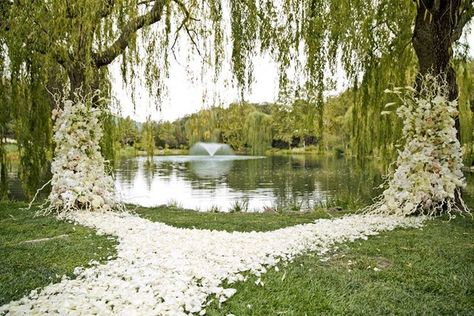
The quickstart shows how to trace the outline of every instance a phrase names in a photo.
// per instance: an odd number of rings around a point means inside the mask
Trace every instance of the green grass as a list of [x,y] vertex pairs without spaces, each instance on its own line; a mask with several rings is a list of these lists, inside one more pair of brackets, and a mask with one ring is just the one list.
[[[119,149],[118,153],[118,157],[123,158],[127,158],[141,156],[147,156],[147,152],[143,150],[135,148],[131,146],[124,146]],[[181,155],[188,155],[189,151],[188,149],[168,149],[170,148],[161,149],[155,148],[154,151],[154,155],[157,156]]]
[[183,210],[178,208],[161,206],[156,208],[138,208],[134,211],[139,215],[152,221],[159,221],[175,227],[204,229],[248,232],[251,231],[269,231],[284,227],[300,224],[308,223],[320,218],[328,218],[335,214],[319,210],[312,212],[299,213],[301,212],[269,213],[260,214],[256,213],[207,213]]
[[[90,260],[104,261],[107,257],[115,254],[115,241],[105,236],[97,236],[94,230],[57,220],[53,216],[34,217],[34,210],[26,210],[26,204],[18,203],[9,203],[1,202],[0,207],[0,306],[12,300],[20,298],[36,288],[43,287],[52,282],[57,282],[64,274],[73,277],[73,269],[78,266],[86,266]],[[24,242],[38,239],[55,237],[65,235],[60,238],[35,242]]]
[[[264,287],[255,285],[256,277],[251,277],[247,282],[230,285],[237,289],[237,294],[219,308],[215,303],[207,309],[208,315],[225,315],[231,313],[237,315],[382,315],[386,314],[409,315],[472,315],[474,310],[474,220],[469,217],[459,217],[453,220],[437,219],[428,222],[423,229],[398,230],[381,234],[365,241],[342,245],[329,256],[327,262],[311,254],[299,258],[287,266],[280,266],[278,273],[273,269],[262,277]],[[190,212],[162,207],[155,209],[137,208],[137,214],[154,221],[160,221],[177,227],[239,231],[264,231],[307,222],[330,215],[322,211],[299,214],[292,213],[276,214],[215,214]]]
[[[264,287],[255,285],[255,277],[250,277],[248,281],[231,285],[237,289],[237,293],[220,307],[213,303],[207,310],[209,315],[324,315],[474,315],[474,220],[469,217],[459,217],[450,221],[442,219],[431,220],[423,229],[396,230],[372,237],[365,241],[341,245],[330,254],[325,262],[310,253],[287,265],[279,265],[279,271],[272,269],[261,277]],[[84,265],[91,259],[103,258],[113,252],[114,242],[104,237],[96,236],[91,230],[58,221],[51,217],[32,218],[32,211],[22,211],[19,204],[0,204],[0,300],[0,304],[22,296],[30,290],[59,279],[55,275],[70,274],[74,267]],[[341,212],[330,213],[321,210],[310,213],[257,214],[236,213],[232,214],[201,213],[169,207],[153,208],[136,208],[139,215],[154,221],[160,221],[177,227],[239,231],[266,231],[292,225],[310,222],[322,217],[339,216]],[[33,244],[20,244],[26,240],[56,236],[67,233],[69,238]]]
[[[328,261],[322,262],[319,257],[310,255],[302,256],[286,267],[280,265],[280,271],[271,270],[261,278],[264,283],[264,287],[255,285],[255,278],[250,278],[247,282],[234,285],[238,292],[220,308],[215,304],[207,309],[209,315],[224,315],[231,313],[238,315],[474,315],[474,220],[466,218],[458,218],[449,222],[438,219],[430,222],[421,230],[398,230],[381,234],[366,241],[343,245],[331,254]],[[381,271],[374,271],[374,266]]]

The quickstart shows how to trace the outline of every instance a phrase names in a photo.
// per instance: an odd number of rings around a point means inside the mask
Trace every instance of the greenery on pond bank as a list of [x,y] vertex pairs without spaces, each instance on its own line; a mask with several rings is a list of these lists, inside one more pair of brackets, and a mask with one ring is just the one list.
[[[124,146],[118,151],[117,156],[120,158],[124,158],[142,156],[147,156],[147,152],[143,150],[136,148],[126,145],[128,146]],[[189,150],[185,149],[167,149],[169,148],[161,149],[156,149],[155,147],[153,155],[156,156],[180,155],[187,155]]]
[[[423,229],[398,230],[381,234],[368,240],[340,246],[323,262],[320,257],[308,254],[285,266],[280,266],[278,272],[273,269],[261,277],[264,286],[256,286],[254,277],[245,282],[232,285],[238,290],[236,295],[219,308],[216,304],[207,309],[208,315],[220,315],[231,313],[238,315],[262,315],[284,313],[289,315],[312,314],[405,314],[409,311],[414,314],[432,313],[439,314],[468,314],[472,307],[470,300],[474,283],[474,268],[468,263],[474,260],[472,249],[472,237],[474,233],[474,220],[468,217],[451,220],[437,219],[429,222]],[[0,248],[2,253],[0,283],[0,304],[19,298],[33,289],[59,280],[62,274],[72,276],[73,267],[86,265],[92,259],[98,260],[114,255],[114,241],[102,236],[98,236],[90,229],[58,221],[52,217],[33,217],[33,211],[22,210],[27,205],[19,203],[0,203]],[[267,231],[293,225],[311,222],[319,218],[337,216],[342,213],[320,211],[307,213],[259,214],[237,213],[232,214],[212,213],[201,213],[169,207],[153,208],[135,208],[136,214],[153,221],[159,221],[176,227],[236,231]],[[21,244],[26,240],[49,238],[63,235],[68,237],[28,244]]]

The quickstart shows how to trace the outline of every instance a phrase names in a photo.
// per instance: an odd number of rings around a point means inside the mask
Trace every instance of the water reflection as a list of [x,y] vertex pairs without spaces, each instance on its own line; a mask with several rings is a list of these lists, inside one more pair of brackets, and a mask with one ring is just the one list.
[[213,157],[207,160],[191,161],[189,165],[192,172],[198,177],[204,179],[209,179],[218,178],[228,174],[232,168],[233,164],[233,160],[228,159],[224,160]]
[[317,159],[307,156],[265,157],[225,156],[170,156],[166,157],[155,157],[150,167],[145,158],[124,159],[116,170],[116,184],[123,197],[124,201],[145,206],[153,206],[175,202],[184,207],[206,211],[214,206],[227,211],[237,202],[246,201],[250,210],[261,210],[265,207],[293,209],[309,209],[322,204],[337,196],[351,195],[368,202],[378,193],[373,187],[381,182],[380,172],[375,168],[365,168],[357,171],[352,163],[343,159]]
[[[248,202],[249,210],[261,211],[265,207],[289,209],[309,209],[327,202],[336,203],[340,201],[356,200],[367,205],[382,191],[376,187],[384,181],[381,176],[385,171],[382,166],[370,161],[362,167],[355,161],[345,159],[321,158],[302,155],[294,156],[254,157],[232,156],[217,156],[213,157],[201,156],[182,156],[154,157],[153,163],[147,163],[147,158],[141,157],[121,160],[115,168],[115,183],[125,202],[148,206],[153,206],[175,202],[184,207],[206,211],[216,206],[223,210],[227,210],[237,203]],[[10,198],[23,201],[24,195],[17,177],[18,164],[12,164],[9,172]],[[474,203],[474,173],[466,173],[468,184],[464,192],[464,200],[472,207]],[[47,195],[47,190],[43,196]]]

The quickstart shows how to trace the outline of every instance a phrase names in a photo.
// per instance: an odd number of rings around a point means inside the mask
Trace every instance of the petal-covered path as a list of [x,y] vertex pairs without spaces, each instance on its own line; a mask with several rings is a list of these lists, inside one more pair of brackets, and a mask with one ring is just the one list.
[[247,233],[175,228],[161,223],[155,223],[131,214],[103,213],[75,213],[74,218],[80,224],[95,228],[100,233],[118,236],[117,258],[106,263],[85,269],[76,269],[77,279],[64,279],[59,283],[49,285],[41,291],[0,307],[0,314],[25,315],[50,313],[64,315],[174,315],[205,314],[205,307],[212,300],[224,301],[236,292],[228,283],[245,280],[243,272],[259,275],[282,261],[291,261],[294,257],[310,251],[324,254],[333,244],[361,239],[398,227],[419,227],[424,219],[381,216],[353,215],[331,220],[325,219],[318,220],[313,223],[294,226],[267,232],[253,232]]

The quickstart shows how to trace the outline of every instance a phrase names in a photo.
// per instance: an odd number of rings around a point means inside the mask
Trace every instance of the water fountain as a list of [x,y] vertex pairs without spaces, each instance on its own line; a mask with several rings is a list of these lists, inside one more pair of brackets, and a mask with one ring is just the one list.
[[207,143],[199,142],[195,144],[190,148],[189,154],[193,156],[202,156],[202,155],[206,156],[210,156],[212,157],[216,155],[233,155],[234,153],[232,149],[231,149],[229,145],[221,143]]
[[[147,157],[136,157],[121,161],[117,168],[117,178],[116,185],[124,202],[138,204],[144,206],[155,206],[177,201],[184,207],[206,211],[213,207],[217,206],[222,210],[228,210],[234,201],[240,201],[249,196],[247,190],[255,194],[254,198],[259,201],[263,199],[269,205],[268,199],[273,197],[272,188],[266,187],[258,188],[264,190],[270,190],[269,193],[254,190],[256,184],[250,179],[251,185],[239,185],[246,182],[249,176],[257,176],[257,171],[265,165],[263,161],[265,157],[257,156],[236,155],[228,145],[216,143],[201,143],[193,145],[188,155],[153,156],[153,167],[147,166]],[[249,160],[262,160],[260,164]],[[256,202],[252,199],[252,208]]]

